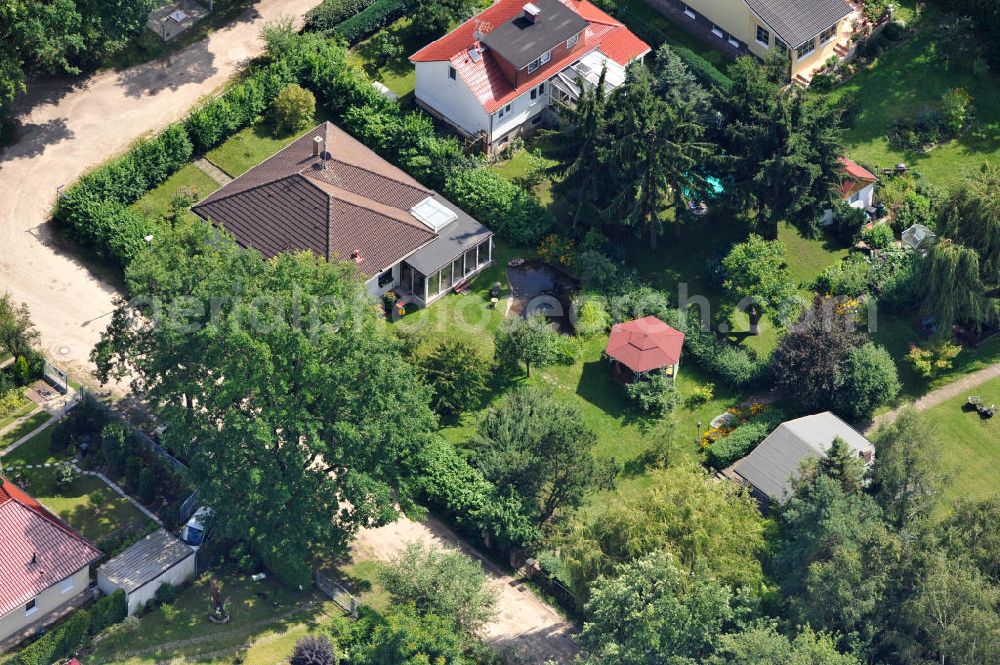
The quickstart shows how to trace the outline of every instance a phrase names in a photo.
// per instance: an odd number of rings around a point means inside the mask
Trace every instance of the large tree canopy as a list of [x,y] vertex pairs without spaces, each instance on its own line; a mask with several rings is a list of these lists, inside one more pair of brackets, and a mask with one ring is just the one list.
[[980,327],[985,324],[1000,325],[1000,169],[986,164],[980,174],[968,180],[950,196],[941,208],[938,221],[939,239],[923,262],[923,283],[926,291],[922,304],[925,314],[935,316],[940,330],[950,331],[953,323],[958,322]]
[[228,239],[212,242],[213,231],[199,222],[161,239],[129,268],[128,280],[132,293],[145,301],[138,309],[122,303],[93,355],[101,378],[132,376],[134,389],[149,398],[167,425],[166,441],[186,458],[201,499],[215,510],[215,523],[225,536],[246,540],[278,576],[298,584],[309,579],[306,563],[312,546],[341,551],[358,527],[385,523],[395,517],[393,490],[398,486],[404,459],[413,456],[422,434],[435,427],[428,396],[373,312],[355,267],[346,263],[329,263],[308,254],[285,254],[266,262],[256,252],[241,249]]
[[796,288],[787,269],[784,244],[780,240],[767,241],[758,235],[752,233],[745,242],[734,245],[723,261],[727,276],[724,286],[748,301],[747,306],[751,334],[759,334],[759,323],[762,316],[766,313],[782,322],[796,307]]

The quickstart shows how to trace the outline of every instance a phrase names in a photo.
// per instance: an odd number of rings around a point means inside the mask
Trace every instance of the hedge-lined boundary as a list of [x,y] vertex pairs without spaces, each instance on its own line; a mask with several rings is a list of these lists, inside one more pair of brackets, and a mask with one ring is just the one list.
[[408,0],[377,0],[360,12],[343,21],[334,28],[331,33],[342,38],[349,44],[354,44],[363,40],[404,15],[408,7]]
[[91,620],[88,631],[90,635],[95,635],[107,628],[124,620],[127,615],[127,604],[126,595],[123,589],[118,589],[111,594],[100,598],[90,609]]
[[86,611],[77,611],[70,618],[53,630],[22,650],[9,660],[7,665],[49,665],[61,661],[74,653],[85,641],[91,621],[90,614]]
[[124,268],[148,245],[146,238],[157,233],[160,225],[128,206],[159,185],[192,159],[193,154],[205,152],[236,132],[256,121],[283,87],[295,81],[295,76],[282,62],[251,73],[229,88],[223,95],[196,108],[184,121],[171,125],[152,138],[140,140],[124,154],[82,177],[60,197],[52,217],[64,227],[73,239]]
[[304,27],[305,31],[328,32],[344,21],[366,9],[375,0],[323,0],[320,4],[306,13]]

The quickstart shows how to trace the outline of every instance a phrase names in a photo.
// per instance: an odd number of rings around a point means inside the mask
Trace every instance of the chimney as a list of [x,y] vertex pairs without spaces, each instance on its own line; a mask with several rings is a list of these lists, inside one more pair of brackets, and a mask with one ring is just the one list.
[[313,157],[322,157],[324,150],[324,139],[320,136],[316,136],[313,140],[313,148],[312,153]]
[[541,11],[537,5],[529,2],[523,6],[523,15],[525,19],[532,23],[535,23]]

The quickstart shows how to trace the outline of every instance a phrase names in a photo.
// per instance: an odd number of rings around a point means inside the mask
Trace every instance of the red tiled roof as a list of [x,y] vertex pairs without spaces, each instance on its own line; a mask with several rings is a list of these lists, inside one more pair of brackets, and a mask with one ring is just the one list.
[[0,478],[0,542],[2,549],[0,560],[0,616],[19,608],[48,588],[71,576],[99,558],[102,554],[94,546],[8,480]]
[[873,182],[877,180],[876,176],[853,161],[845,157],[841,157],[840,161],[848,175],[856,179]]
[[[437,237],[431,230],[411,216],[409,209],[433,194],[404,172],[384,160],[341,129],[327,122],[304,135],[273,156],[221,188],[192,208],[196,213],[231,232],[241,245],[255,248],[268,258],[283,252],[307,250],[328,259],[347,260],[358,252],[361,258],[356,265],[369,278]],[[312,156],[315,136],[323,136],[327,160]]]
[[596,49],[615,62],[623,66],[649,52],[651,48],[619,22],[586,0],[560,0],[591,24],[583,33],[584,48],[541,68],[516,88],[502,72],[493,55],[487,48],[478,61],[473,61],[468,52],[474,45],[474,31],[482,22],[497,26],[513,19],[522,12],[526,0],[500,0],[495,4],[448,34],[425,46],[410,57],[411,62],[449,61],[486,111],[491,113],[545,80],[554,73],[577,62],[584,54]]
[[669,367],[679,362],[684,338],[683,334],[652,315],[644,318],[613,325],[605,352],[612,358],[620,362],[636,373]]

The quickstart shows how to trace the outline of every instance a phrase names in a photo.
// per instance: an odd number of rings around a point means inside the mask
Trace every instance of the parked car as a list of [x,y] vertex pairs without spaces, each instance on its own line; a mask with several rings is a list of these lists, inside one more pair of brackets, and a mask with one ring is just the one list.
[[181,534],[181,539],[193,549],[197,551],[204,543],[210,532],[210,524],[213,512],[208,506],[202,506],[192,515],[182,529]]

